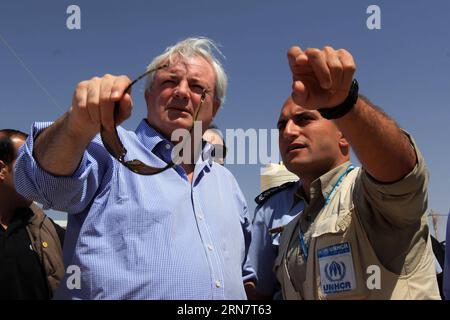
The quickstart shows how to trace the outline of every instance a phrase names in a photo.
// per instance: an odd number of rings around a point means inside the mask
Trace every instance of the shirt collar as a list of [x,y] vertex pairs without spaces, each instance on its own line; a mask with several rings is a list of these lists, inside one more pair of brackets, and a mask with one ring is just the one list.
[[[326,199],[338,181],[339,178],[344,174],[348,167],[349,167],[350,163],[349,161],[348,161],[334,168],[320,177],[319,178],[317,182],[317,180],[312,183],[313,186],[316,186],[317,190],[321,190],[321,194],[324,200],[325,199]],[[316,185],[314,184],[317,183]]]
[[[312,182],[310,188],[310,203],[316,200],[319,194],[324,201],[326,199],[334,186],[338,181],[339,177],[345,172],[350,164],[350,161],[347,161],[324,174],[317,179]],[[297,190],[294,195],[294,199],[293,206],[297,204],[301,200],[306,198],[304,191],[300,182]]]
[[[171,153],[174,146],[172,142],[167,139],[160,133],[150,125],[146,119],[143,119],[140,123],[135,132],[140,142],[148,149],[152,151],[156,155],[162,159],[167,162],[171,160]],[[202,151],[201,155],[197,161],[196,160],[196,165],[200,165],[203,163],[207,164],[211,166],[213,162],[212,151],[215,147],[202,139]]]
[[165,138],[156,130],[152,127],[150,125],[147,121],[146,119],[143,119],[135,131],[136,134],[141,143],[147,148],[153,152],[154,149],[159,143],[164,142],[173,145],[170,141]]

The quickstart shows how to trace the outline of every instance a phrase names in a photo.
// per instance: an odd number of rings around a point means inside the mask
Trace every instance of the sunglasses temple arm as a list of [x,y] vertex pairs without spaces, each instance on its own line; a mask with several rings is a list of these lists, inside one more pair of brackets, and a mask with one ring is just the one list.
[[201,108],[206,97],[206,90],[203,90],[200,100],[199,105],[195,113],[194,118],[194,123],[192,125],[191,129],[189,131],[191,132],[195,125],[195,121],[197,121],[198,115]]

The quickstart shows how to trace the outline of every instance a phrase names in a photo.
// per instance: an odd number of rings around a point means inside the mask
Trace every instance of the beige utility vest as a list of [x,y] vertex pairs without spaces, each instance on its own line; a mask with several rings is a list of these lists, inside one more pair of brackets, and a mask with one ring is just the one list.
[[[434,257],[432,253],[430,237],[428,236],[427,248],[415,269],[408,274],[402,275],[395,274],[386,269],[378,259],[355,209],[352,199],[352,194],[360,168],[356,168],[347,175],[330,201],[318,214],[312,226],[313,230],[311,239],[309,243],[309,254],[306,264],[306,278],[298,292],[291,281],[287,265],[287,251],[292,238],[298,239],[298,235],[294,232],[299,221],[301,214],[288,224],[282,234],[278,257],[275,262],[274,269],[281,284],[284,299],[440,299],[436,278]],[[351,248],[351,254],[344,254],[347,258],[337,263],[333,261],[333,256],[323,257],[329,252],[345,252],[347,246]],[[350,278],[353,280],[339,282],[342,274],[346,274],[344,280]],[[322,258],[322,263],[319,257],[319,252]],[[338,247],[344,247],[343,251]],[[347,289],[352,286],[352,290]]]

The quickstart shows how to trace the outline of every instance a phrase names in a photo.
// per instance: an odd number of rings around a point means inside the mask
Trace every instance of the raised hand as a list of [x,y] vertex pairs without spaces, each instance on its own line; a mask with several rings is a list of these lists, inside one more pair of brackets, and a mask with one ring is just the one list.
[[[114,118],[116,119],[116,123],[119,124],[125,120],[131,115],[132,105],[131,95],[124,92],[131,80],[126,76],[115,76],[107,74],[100,78],[95,77],[87,81],[83,81],[78,84],[73,95],[72,104],[68,114],[67,122],[69,131],[84,140],[89,141],[99,132],[102,126],[107,130],[114,130]],[[120,101],[120,106],[119,110],[115,110],[114,105],[116,101]]]
[[343,49],[336,50],[329,46],[325,47],[321,50],[314,48],[309,48],[303,52],[300,47],[294,46],[289,49],[288,54],[289,65],[293,76],[292,97],[296,103],[306,108],[310,109],[329,108],[337,106],[345,100],[349,93],[356,67],[355,63],[351,54],[347,51]]

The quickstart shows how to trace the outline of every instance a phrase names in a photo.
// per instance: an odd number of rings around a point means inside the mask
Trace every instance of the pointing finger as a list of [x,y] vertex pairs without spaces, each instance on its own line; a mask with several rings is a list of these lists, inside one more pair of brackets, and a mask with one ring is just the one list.
[[324,53],[318,49],[308,49],[304,52],[308,58],[309,65],[310,65],[319,84],[322,89],[330,89],[332,81],[331,78],[330,71],[327,64],[326,58]]

